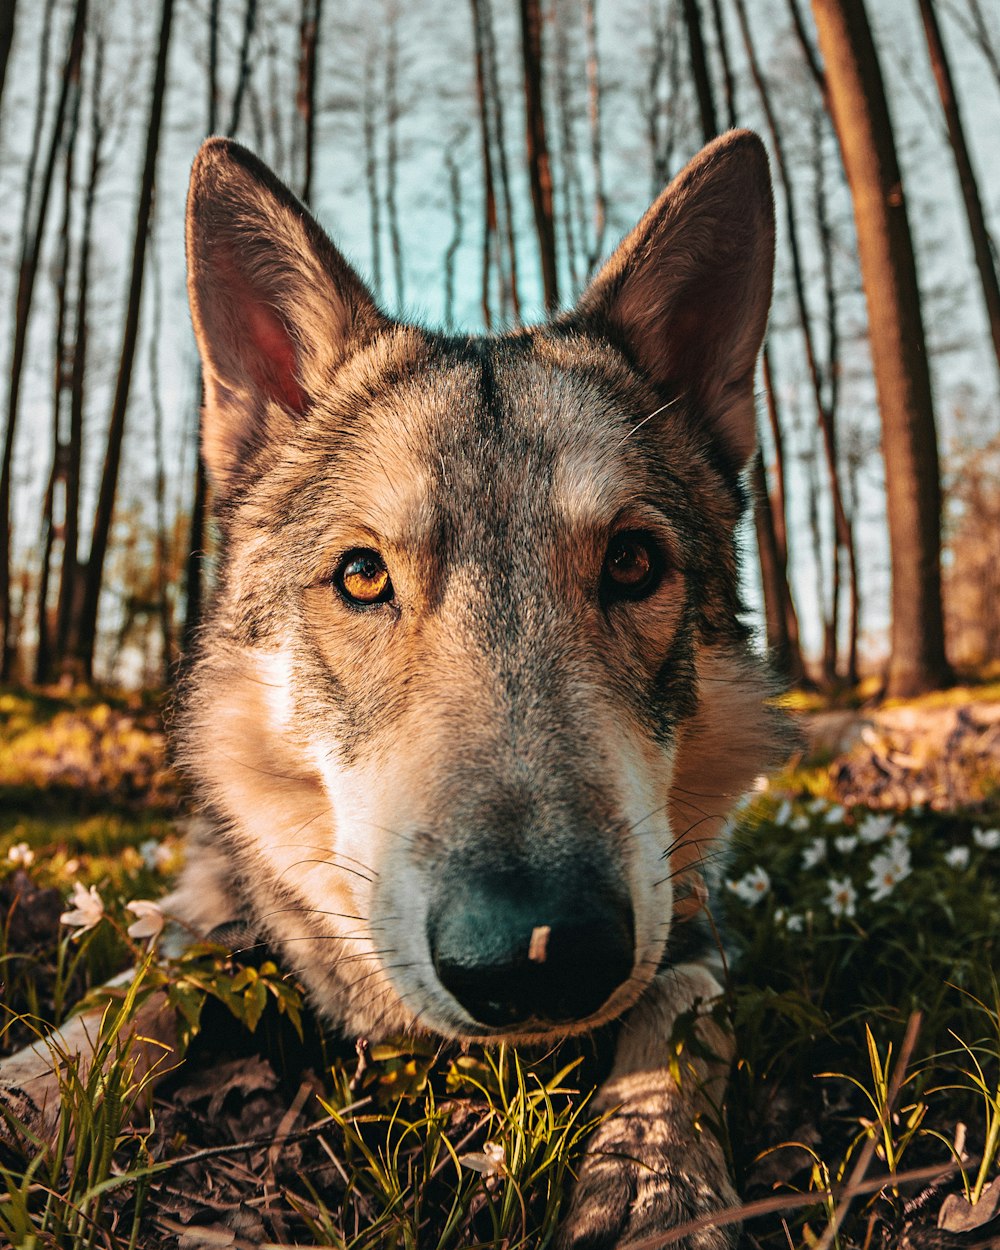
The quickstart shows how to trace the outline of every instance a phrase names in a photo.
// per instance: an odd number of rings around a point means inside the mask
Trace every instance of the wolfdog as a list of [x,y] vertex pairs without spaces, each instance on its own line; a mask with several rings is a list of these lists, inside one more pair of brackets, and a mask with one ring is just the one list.
[[[698,872],[735,799],[773,758],[782,726],[765,701],[774,686],[742,623],[734,531],[745,503],[741,473],[755,446],[754,376],[771,294],[775,226],[766,154],[753,133],[735,130],[713,142],[674,179],[590,283],[575,309],[543,325],[483,338],[436,333],[389,318],[301,203],[250,153],[227,138],[206,141],[194,163],[188,207],[189,292],[205,387],[201,450],[214,488],[221,549],[214,596],[181,691],[179,759],[196,784],[204,814],[173,909],[200,932],[228,919],[245,920],[286,958],[330,1027],[366,1039],[412,1031],[483,1042],[545,1043],[619,1021],[614,1066],[595,1107],[616,1109],[592,1135],[560,1233],[562,1247],[621,1247],[735,1203],[719,1143],[692,1125],[705,1102],[719,1097],[732,1045],[705,1011],[699,1025],[708,1044],[696,1080],[674,1082],[666,1045],[679,1012],[701,1011],[720,994],[718,956],[696,919],[704,889]],[[732,1226],[692,1231],[683,1246],[732,1246]]]

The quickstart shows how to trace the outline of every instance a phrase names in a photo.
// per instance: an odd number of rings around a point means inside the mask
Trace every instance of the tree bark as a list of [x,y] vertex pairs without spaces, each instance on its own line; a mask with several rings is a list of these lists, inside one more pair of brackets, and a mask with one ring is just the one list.
[[[67,106],[73,84],[78,83],[82,59],[88,0],[77,0],[54,118],[52,134],[33,222],[26,211],[16,297],[14,334],[10,370],[6,427],[0,470],[0,630],[2,637],[0,656],[0,680],[9,680],[16,656],[12,638],[11,553],[11,486],[13,454],[30,315],[56,163],[61,144]],[[26,189],[30,199],[30,186]]]
[[881,71],[863,0],[811,0],[833,117],[852,197],[862,279],[868,310],[870,344],[881,418],[892,570],[891,653],[887,677],[887,694],[902,698],[944,685],[951,675],[945,658],[940,566],[941,497],[937,437],[917,274],[903,189]]
[[837,547],[832,570],[833,611],[829,619],[833,634],[824,639],[825,676],[831,681],[836,677],[837,629],[837,605],[839,599],[841,548],[851,562],[852,536],[843,500],[836,450],[835,414],[823,393],[823,378],[815,347],[810,314],[806,294],[806,281],[800,246],[794,186],[786,158],[782,133],[771,101],[770,92],[759,63],[748,19],[745,0],[733,0],[752,77],[758,92],[771,140],[783,196],[794,291],[818,426],[821,432],[832,506]]
[[489,105],[489,89],[484,28],[483,0],[471,0],[476,70],[477,98],[479,115],[483,174],[483,210],[484,214],[481,268],[481,305],[485,327],[491,329],[493,318],[491,291],[492,258],[497,247],[497,212],[492,153],[491,121]]
[[127,308],[119,366],[109,425],[107,445],[95,515],[90,554],[87,562],[80,620],[77,636],[77,657],[88,681],[93,677],[99,599],[115,503],[127,408],[136,350],[147,242],[150,231],[154,184],[166,82],[166,74],[174,0],[163,0],[155,71],[151,94],[150,109],[127,300]]
[[558,306],[558,289],[552,178],[546,134],[542,80],[543,75],[540,0],[519,0],[521,25],[526,127],[526,151],[529,181],[539,248],[545,308],[547,312],[554,313]]
[[0,0],[0,101],[2,98],[8,61],[14,35],[16,0]]
[[718,123],[711,80],[705,48],[698,0],[683,0],[683,12],[688,35],[689,61],[697,99],[703,139],[708,142],[719,133]]
[[961,119],[950,67],[935,9],[932,0],[918,0],[928,46],[929,55],[946,122],[966,212],[975,261],[979,274],[998,370],[1000,370],[1000,286],[979,191]]
[[89,298],[94,216],[97,192],[104,165],[104,144],[106,129],[102,112],[101,90],[103,81],[104,37],[99,29],[95,34],[89,109],[90,159],[83,205],[83,216],[77,263],[75,321],[70,404],[70,429],[66,452],[65,478],[66,486],[64,540],[58,600],[55,649],[60,675],[64,680],[82,677],[75,660],[70,634],[79,615],[81,579],[79,560],[79,539],[84,410],[89,328]]
[[[771,372],[769,353],[765,345],[763,356],[763,372],[768,413],[776,455],[776,489],[772,498],[762,452],[759,448],[752,467],[751,481],[754,497],[754,515],[764,599],[768,648],[778,669],[792,681],[802,681],[805,675],[799,637],[798,620],[788,578],[788,558],[785,513],[785,488],[782,434]],[[717,115],[697,0],[685,0],[685,12],[690,58],[694,77],[703,83],[704,102],[699,106],[703,135],[707,143],[718,131]],[[730,127],[736,123],[735,90],[720,8],[716,5],[713,11],[724,76],[727,116]]]
[[320,26],[322,14],[322,0],[303,0],[300,31],[299,88],[297,98],[297,105],[303,124],[304,171],[301,189],[301,199],[308,205],[311,199],[314,173],[317,61]]
[[588,276],[594,273],[603,254],[608,212],[608,204],[603,171],[603,147],[601,117],[602,93],[597,35],[596,0],[584,0],[584,22],[587,54],[586,61],[591,164],[594,187],[593,240],[587,256]]
[[65,517],[59,526],[56,521],[57,492],[61,489],[64,505],[67,491],[66,481],[68,441],[64,434],[63,414],[72,395],[72,349],[69,343],[70,277],[74,163],[80,116],[82,74],[78,73],[72,85],[68,132],[65,144],[61,218],[58,237],[59,241],[54,277],[56,302],[56,319],[53,368],[52,463],[43,503],[42,523],[43,549],[38,586],[37,613],[37,639],[34,676],[37,684],[51,680],[53,656],[53,618],[49,604],[53,554],[57,539],[65,537]]

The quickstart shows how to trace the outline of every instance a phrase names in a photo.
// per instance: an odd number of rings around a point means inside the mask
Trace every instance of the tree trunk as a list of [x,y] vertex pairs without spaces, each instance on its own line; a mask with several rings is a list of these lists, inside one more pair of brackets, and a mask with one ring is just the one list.
[[767,499],[770,507],[776,554],[775,597],[782,605],[784,623],[779,636],[779,663],[783,662],[782,672],[793,683],[803,683],[806,679],[806,671],[802,653],[798,618],[788,573],[788,557],[784,436],[779,411],[769,348],[766,342],[762,354],[762,372],[767,412],[775,458],[773,491],[768,490]]
[[385,72],[386,163],[385,168],[385,203],[393,270],[396,307],[401,311],[405,302],[405,288],[403,250],[398,204],[399,158],[398,130],[400,113],[398,94],[399,52],[396,20],[390,20],[387,41]]
[[493,171],[491,126],[483,5],[486,0],[471,0],[476,70],[477,97],[480,125],[483,178],[483,209],[484,213],[481,276],[481,304],[485,328],[491,329],[493,317],[491,291],[492,260],[497,244],[497,210]]
[[932,0],[918,0],[927,41],[931,64],[942,105],[966,211],[976,265],[978,270],[998,368],[1000,371],[1000,288],[981,200],[961,120],[949,63]]
[[586,64],[588,92],[588,111],[591,163],[594,186],[593,241],[587,257],[588,276],[594,273],[603,254],[605,233],[607,228],[608,204],[603,171],[601,111],[602,97],[596,23],[596,0],[584,0],[584,21],[587,53]]
[[16,0],[0,0],[0,101],[2,98],[8,61],[14,35],[15,15]]
[[[805,675],[799,637],[798,620],[788,578],[788,558],[785,513],[785,491],[783,441],[767,347],[763,352],[763,371],[768,413],[775,448],[777,485],[772,499],[762,453],[759,449],[752,468],[752,487],[754,494],[754,516],[764,597],[768,647],[777,668],[792,681],[801,682]],[[693,76],[704,83],[698,98],[705,94],[700,109],[703,136],[708,142],[719,130],[699,11],[696,0],[685,0],[685,15]],[[720,8],[716,5],[714,15],[725,82],[727,118],[731,127],[736,121],[735,91]]]
[[89,126],[91,146],[87,183],[84,193],[83,214],[77,264],[75,322],[70,403],[70,429],[66,452],[65,478],[66,488],[63,551],[58,600],[55,650],[61,678],[76,679],[82,676],[74,658],[75,649],[71,644],[71,631],[79,615],[81,576],[79,561],[80,508],[86,373],[88,352],[89,296],[94,215],[98,187],[103,169],[105,129],[101,99],[104,57],[104,37],[99,29],[95,34],[89,110]]
[[297,98],[297,105],[303,125],[304,168],[301,197],[307,205],[311,201],[314,170],[317,61],[319,34],[322,11],[322,0],[303,0],[300,31],[299,88]]
[[542,52],[540,0],[519,0],[524,78],[526,133],[526,154],[536,231],[538,237],[545,307],[547,312],[554,313],[558,305],[558,290],[552,179],[546,134],[542,80]]
[[824,674],[830,682],[836,677],[837,631],[837,610],[840,584],[841,548],[846,553],[850,562],[851,532],[844,505],[836,453],[835,415],[823,394],[823,379],[815,348],[810,314],[806,294],[806,280],[801,255],[795,199],[795,189],[786,158],[782,133],[771,100],[769,89],[757,58],[744,0],[733,0],[751,72],[759,95],[772,145],[783,196],[794,291],[818,426],[821,432],[833,513],[836,547],[832,570],[833,610],[829,619],[833,631],[824,638]]
[[151,95],[150,110],[127,300],[127,310],[118,372],[109,425],[107,445],[95,515],[90,553],[86,568],[82,607],[77,635],[77,656],[87,679],[92,680],[99,599],[114,509],[129,394],[136,351],[147,241],[150,231],[153,194],[166,79],[168,52],[174,0],[163,0],[156,65]]
[[489,0],[485,0],[483,15],[484,20],[483,41],[486,69],[489,84],[488,101],[492,115],[492,130],[500,192],[499,211],[497,215],[497,262],[501,293],[501,305],[504,318],[511,316],[516,325],[521,319],[516,238],[507,149],[503,100],[498,78],[496,48],[492,14]]
[[711,80],[705,48],[698,0],[683,0],[683,9],[688,38],[690,67],[695,87],[702,133],[706,143],[712,140],[719,132]]
[[78,72],[73,83],[69,108],[69,127],[65,146],[62,205],[55,279],[56,320],[53,364],[52,463],[44,499],[42,521],[43,549],[38,588],[37,615],[37,640],[34,677],[37,684],[51,681],[53,656],[53,619],[49,604],[53,554],[57,538],[65,536],[65,516],[58,526],[56,520],[57,492],[61,491],[64,505],[66,495],[67,441],[64,432],[63,413],[72,394],[72,349],[68,341],[70,302],[69,293],[74,166],[80,115],[81,93],[81,76]]
[[73,84],[78,83],[82,59],[88,0],[77,1],[53,124],[53,129],[33,222],[26,216],[16,295],[14,332],[9,381],[7,420],[0,470],[0,630],[2,637],[0,656],[0,680],[9,680],[15,659],[15,650],[12,639],[11,552],[11,486],[13,454],[31,309],[56,163],[61,144],[67,106]]
[[887,694],[902,697],[941,687],[950,678],[944,647],[940,567],[941,497],[936,429],[915,262],[901,178],[881,72],[863,0],[812,0],[833,117],[852,197],[862,279],[868,310],[870,344],[881,418],[892,573],[892,629]]

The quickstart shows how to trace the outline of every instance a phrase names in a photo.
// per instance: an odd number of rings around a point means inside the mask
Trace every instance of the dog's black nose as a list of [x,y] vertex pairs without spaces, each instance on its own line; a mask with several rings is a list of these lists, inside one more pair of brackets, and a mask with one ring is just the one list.
[[586,1018],[598,1010],[633,971],[634,933],[631,906],[619,890],[588,887],[585,892],[543,882],[526,884],[523,876],[480,876],[443,890],[429,917],[428,930],[432,960],[440,982],[476,1021],[487,1026],[512,1029],[529,1021],[557,1024]]

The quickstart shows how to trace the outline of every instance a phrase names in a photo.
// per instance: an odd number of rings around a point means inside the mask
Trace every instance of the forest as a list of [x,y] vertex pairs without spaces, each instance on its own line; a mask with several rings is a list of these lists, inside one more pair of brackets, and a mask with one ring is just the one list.
[[156,17],[114,0],[4,2],[0,35],[0,175],[4,204],[0,313],[8,346],[0,478],[2,675],[41,682],[98,678],[119,685],[161,684],[198,623],[213,552],[210,499],[196,449],[201,386],[184,304],[181,226],[187,169],[204,134],[234,134],[262,155],[313,209],[390,309],[470,332],[528,321],[569,304],[646,202],[705,140],[736,124],[756,127],[770,148],[779,219],[777,292],[759,378],[761,452],[749,474],[754,502],[747,595],[766,615],[766,643],[789,678],[830,689],[878,673],[896,695],[931,689],[1000,655],[995,563],[1000,313],[996,249],[990,234],[1000,194],[991,143],[1000,119],[998,15],[981,0],[879,4],[870,22],[862,7],[772,0],[626,0],[614,6],[563,0],[506,6],[478,0],[459,13],[415,5],[166,3]]
[[[52,1250],[395,1250],[590,1250],[597,1244],[640,1250],[983,1250],[1000,1245],[1000,258],[1000,6],[990,0],[312,0],[0,0],[0,981],[0,1246]],[[671,1175],[599,1144],[635,1117],[601,1103],[613,1031],[628,1044],[633,1015],[541,1047],[444,1039],[416,1013],[399,1036],[345,1036],[317,1018],[305,971],[331,979],[357,959],[358,980],[406,967],[368,909],[399,845],[430,855],[435,835],[370,824],[344,850],[336,803],[396,802],[398,769],[350,788],[330,762],[338,748],[282,727],[254,757],[290,691],[232,669],[208,692],[198,750],[184,690],[221,568],[217,493],[199,451],[201,412],[213,375],[202,376],[185,286],[185,200],[192,163],[206,136],[231,136],[260,156],[315,217],[391,315],[466,336],[537,324],[574,305],[620,239],[706,142],[747,126],[768,149],[777,223],[775,292],[754,385],[758,444],[743,475],[740,607],[753,650],[735,668],[698,674],[697,713],[752,685],[753,713],[733,712],[692,787],[673,770],[691,720],[656,763],[669,801],[612,836],[637,847],[657,819],[670,912],[649,986],[682,981],[689,921],[710,930],[714,991],[669,1016],[651,1051],[654,1077],[698,1110],[682,1123],[680,1161],[710,1151],[723,1177],[704,1213],[635,1235],[566,1236],[584,1169],[609,1157],[632,1168],[622,1222],[657,1209],[636,1197],[645,1179]],[[189,922],[175,912],[177,880],[208,880],[220,844],[232,850],[230,914]],[[787,757],[731,790],[715,778],[758,713]],[[270,920],[286,912],[346,922],[310,968]],[[262,909],[272,869],[286,889],[325,873],[321,906]],[[194,766],[207,759],[251,797],[232,821]],[[256,896],[239,874],[240,834],[266,826]],[[551,927],[533,920],[525,959],[545,962]],[[493,761],[462,776],[462,798],[493,777]]]

